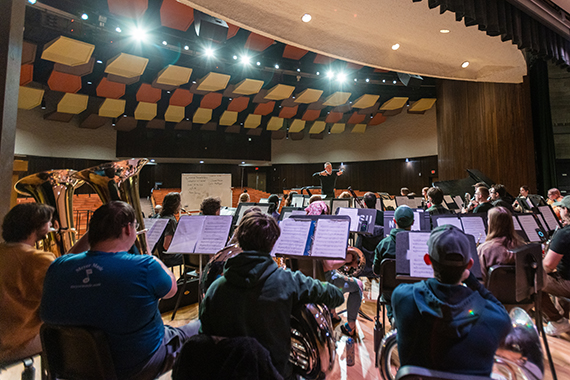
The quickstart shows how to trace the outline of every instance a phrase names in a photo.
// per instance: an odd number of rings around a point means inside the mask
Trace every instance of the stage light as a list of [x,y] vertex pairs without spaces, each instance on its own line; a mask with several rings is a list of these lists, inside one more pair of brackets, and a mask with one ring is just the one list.
[[392,50],[398,50],[400,46],[397,42],[396,44],[392,45]]
[[341,72],[338,73],[336,78],[339,83],[344,83],[346,80],[346,74]]
[[92,85],[92,82],[90,81],[87,82],[88,85]]
[[81,18],[84,20],[88,20],[89,16],[85,13],[81,15]]
[[214,52],[213,49],[208,47],[208,48],[205,49],[204,53],[206,56],[207,57],[212,57],[214,56]]
[[468,61],[464,61],[466,62],[463,62],[461,66],[462,68],[466,68],[468,67],[470,63]]
[[246,163],[242,161],[241,164],[245,164]]
[[385,83],[387,81],[384,79],[383,78],[382,83]]
[[233,55],[232,59],[233,58],[235,60],[237,60],[238,56],[237,58],[237,55]]
[[187,45],[185,45],[184,48],[184,50],[188,51],[189,50],[189,46]]
[[167,41],[162,41],[162,45],[164,45],[164,46],[168,45]]
[[368,83],[369,83],[370,79],[368,78],[367,77],[365,81]]
[[155,159],[151,159],[150,162],[153,163],[155,162]]
[[36,0],[28,0],[29,3],[33,5],[34,4],[36,3]]
[[394,79],[393,84],[396,84],[398,82],[395,80]]
[[141,28],[137,27],[132,31],[131,35],[133,38],[140,42],[142,42],[146,41],[147,37],[147,35],[146,31]]
[[97,60],[96,63],[100,64],[104,63],[100,60]]
[[306,13],[302,17],[302,21],[306,23],[310,22],[312,18],[312,16],[311,15]]
[[245,65],[249,64],[250,62],[250,57],[246,55],[242,55],[240,58],[241,63]]
[[122,31],[120,27],[116,27],[115,30],[116,32],[121,33]]
[[354,78],[354,82],[357,82],[357,78]]
[[198,162],[202,164],[205,162],[201,160],[201,161]]
[[320,75],[320,71],[319,73],[317,70],[316,75]]
[[279,69],[279,65],[277,64],[276,63],[274,67],[276,68],[274,69]]
[[299,68],[297,68],[297,72],[301,72],[301,69]]
[[262,64],[258,61],[257,63],[256,61],[256,65],[259,66]]
[[406,163],[409,163],[409,159],[407,157],[405,160]]
[[331,79],[332,78],[334,77],[334,72],[332,71],[328,71],[327,74],[327,78]]

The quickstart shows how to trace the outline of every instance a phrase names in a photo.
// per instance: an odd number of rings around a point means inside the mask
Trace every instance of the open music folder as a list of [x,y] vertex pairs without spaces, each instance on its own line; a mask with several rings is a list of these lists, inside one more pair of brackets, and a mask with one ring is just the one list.
[[280,222],[281,235],[275,244],[271,254],[276,255],[292,256],[313,258],[340,259],[345,259],[348,242],[350,219],[348,216],[293,216]]
[[193,216],[187,215],[183,215],[180,219],[170,246],[167,253],[202,254],[214,254],[225,247],[231,226],[232,220],[232,216],[227,215],[213,216],[197,215]]

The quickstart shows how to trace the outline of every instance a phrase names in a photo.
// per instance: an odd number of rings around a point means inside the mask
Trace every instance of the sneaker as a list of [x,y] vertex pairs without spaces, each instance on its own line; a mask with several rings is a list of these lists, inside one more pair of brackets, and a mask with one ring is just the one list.
[[356,329],[351,329],[347,322],[346,324],[341,325],[340,330],[341,328],[342,333],[348,336],[353,337],[356,335]]
[[550,321],[544,329],[545,333],[550,336],[558,336],[566,332],[570,331],[570,324],[567,318],[561,318],[561,319],[557,321]]

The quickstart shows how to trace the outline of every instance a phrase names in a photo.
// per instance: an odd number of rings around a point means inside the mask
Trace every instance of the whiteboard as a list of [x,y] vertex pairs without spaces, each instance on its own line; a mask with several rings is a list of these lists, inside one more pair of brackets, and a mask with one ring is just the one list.
[[231,174],[197,174],[191,173],[182,175],[181,186],[181,195],[182,207],[188,211],[195,211],[200,209],[200,205],[205,197],[220,197],[222,206],[232,207]]

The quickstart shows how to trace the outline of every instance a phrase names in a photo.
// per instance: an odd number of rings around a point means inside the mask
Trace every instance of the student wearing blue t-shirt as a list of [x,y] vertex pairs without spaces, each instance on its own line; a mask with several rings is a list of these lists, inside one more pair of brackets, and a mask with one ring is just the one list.
[[62,256],[55,260],[49,268],[45,278],[43,294],[40,309],[40,316],[46,324],[93,327],[103,331],[107,336],[117,375],[121,379],[154,379],[170,369],[178,352],[185,341],[198,332],[199,320],[178,328],[164,326],[158,308],[159,298],[170,298],[177,293],[176,279],[161,261],[150,255],[134,255],[127,252],[136,239],[135,210],[125,202],[115,201],[100,207],[92,216],[89,227],[88,238],[91,249],[80,254]]

